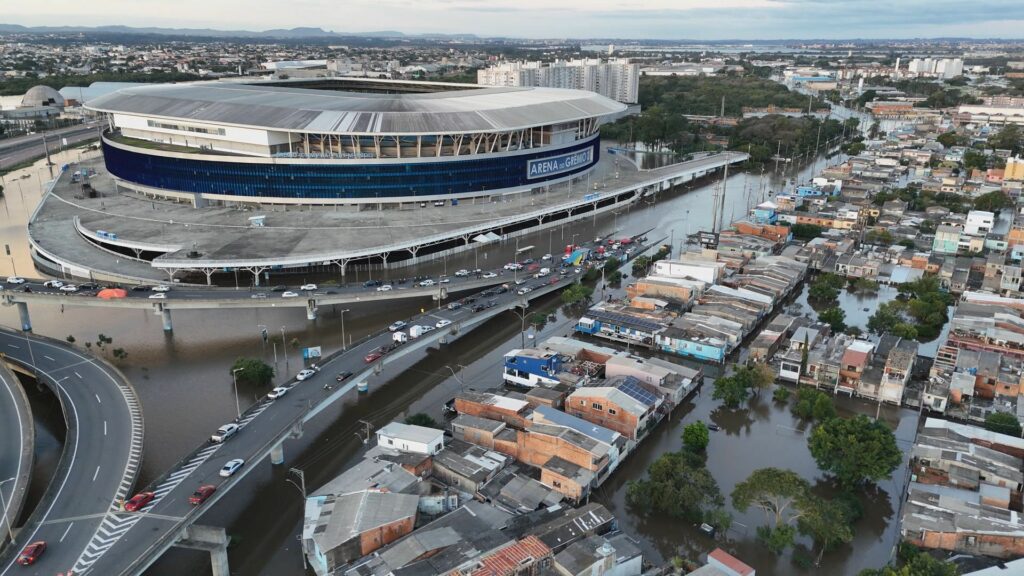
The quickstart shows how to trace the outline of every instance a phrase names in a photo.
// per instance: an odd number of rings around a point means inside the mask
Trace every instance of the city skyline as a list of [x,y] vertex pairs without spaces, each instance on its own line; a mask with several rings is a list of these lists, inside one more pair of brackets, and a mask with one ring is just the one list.
[[172,14],[163,3],[153,1],[108,0],[87,5],[66,0],[56,0],[40,6],[17,5],[7,7],[4,23],[31,26],[124,26],[256,31],[313,26],[338,34],[395,31],[410,34],[469,34],[529,38],[604,38],[718,40],[938,38],[942,37],[991,38],[1022,38],[1024,19],[1010,17],[1019,5],[1011,0],[983,0],[969,4],[948,0],[913,0],[894,3],[877,0],[726,0],[711,2],[692,0],[568,0],[555,7],[540,0],[427,0],[413,4],[403,0],[351,0],[342,12],[325,0],[294,0],[286,10],[268,0],[201,2],[197,0],[179,0]]

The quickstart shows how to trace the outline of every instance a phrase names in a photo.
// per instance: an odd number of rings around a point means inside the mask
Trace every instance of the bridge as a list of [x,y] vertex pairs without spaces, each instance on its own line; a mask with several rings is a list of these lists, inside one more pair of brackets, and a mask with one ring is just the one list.
[[25,502],[31,477],[34,452],[34,431],[31,408],[26,395],[15,375],[0,363],[0,385],[3,389],[0,393],[0,533],[0,550],[12,534]]
[[[246,410],[237,420],[241,431],[224,443],[204,443],[145,489],[156,493],[157,498],[139,513],[120,516],[124,530],[113,534],[114,542],[104,541],[105,550],[97,557],[82,557],[74,566],[74,574],[92,574],[108,576],[140,574],[172,546],[210,549],[214,576],[228,576],[227,558],[224,531],[194,525],[200,516],[253,470],[268,460],[271,465],[284,464],[284,444],[290,439],[301,437],[304,424],[364,382],[373,385],[370,379],[392,377],[386,371],[388,365],[404,358],[425,355],[427,348],[465,334],[487,321],[510,310],[520,309],[516,315],[524,320],[529,301],[562,289],[580,280],[583,272],[568,268],[568,274],[525,284],[532,289],[522,294],[513,291],[482,297],[476,302],[489,302],[488,307],[475,311],[466,306],[453,310],[442,308],[409,319],[409,325],[424,324],[434,326],[438,320],[447,320],[451,324],[404,343],[376,360],[367,355],[393,344],[392,333],[385,331],[369,336],[325,363],[317,374],[303,382],[289,382],[295,387],[279,400],[264,400]],[[188,497],[199,485],[212,484],[218,488],[206,503],[196,507],[188,505]],[[227,460],[243,458],[246,464],[233,476],[223,479],[217,474]],[[342,372],[354,373],[342,385],[336,384],[335,375]],[[640,253],[660,241],[638,248],[635,254]]]
[[[42,384],[50,388],[59,400],[65,417],[67,432],[63,450],[55,473],[38,505],[11,543],[0,555],[0,576],[36,574],[50,576],[66,570],[82,558],[98,557],[120,528],[119,502],[128,497],[135,481],[142,453],[143,423],[141,408],[130,384],[116,369],[103,361],[61,342],[29,334],[0,329],[0,355],[8,368],[35,377]],[[50,549],[33,566],[23,567],[15,564],[16,557],[25,544],[44,539]]]

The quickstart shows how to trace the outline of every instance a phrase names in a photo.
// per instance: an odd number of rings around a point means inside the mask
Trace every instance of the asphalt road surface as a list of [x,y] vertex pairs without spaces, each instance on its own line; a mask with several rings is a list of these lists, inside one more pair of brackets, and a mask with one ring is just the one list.
[[[142,452],[142,415],[133,391],[119,373],[107,364],[69,346],[50,340],[0,328],[0,350],[9,358],[29,366],[35,366],[40,380],[53,389],[60,399],[68,427],[64,450],[57,472],[41,502],[17,537],[0,558],[0,575],[54,575],[68,570],[88,551],[119,500],[126,497],[134,482]],[[34,566],[25,567],[15,564],[16,555],[26,544],[40,540],[46,541],[48,549]]]
[[[11,138],[7,140],[0,140],[0,170],[20,163],[39,158],[44,156],[43,139],[42,133]],[[97,137],[97,124],[93,123],[85,125],[75,126],[46,132],[47,146],[51,153],[59,151],[63,146],[62,139],[66,138],[69,146]]]
[[30,405],[20,383],[14,375],[4,367],[0,367],[0,550],[6,542],[10,533],[9,528],[15,526],[26,496],[31,475],[34,450],[34,430]]

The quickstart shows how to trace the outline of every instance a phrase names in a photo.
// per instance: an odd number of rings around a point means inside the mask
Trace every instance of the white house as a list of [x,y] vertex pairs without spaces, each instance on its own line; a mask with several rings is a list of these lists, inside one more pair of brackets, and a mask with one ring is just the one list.
[[995,215],[991,212],[977,210],[973,210],[968,213],[964,227],[964,232],[969,235],[974,236],[985,236],[991,231],[994,224]]
[[444,431],[438,429],[395,422],[391,422],[376,432],[378,445],[384,448],[406,452],[434,455],[444,448]]

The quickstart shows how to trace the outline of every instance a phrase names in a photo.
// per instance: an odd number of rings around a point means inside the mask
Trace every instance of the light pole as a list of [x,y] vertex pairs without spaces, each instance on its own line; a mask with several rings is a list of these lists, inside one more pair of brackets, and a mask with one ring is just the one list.
[[520,317],[521,321],[521,348],[525,348],[525,319],[527,311],[528,305],[527,301],[523,301],[518,308],[522,310],[518,312],[516,307],[510,309],[513,313]]
[[[15,481],[17,477],[12,477],[0,482],[0,507],[4,516],[10,540],[12,543],[14,540],[14,536],[8,507],[4,498],[2,490],[3,485],[9,482]],[[12,491],[11,500],[13,504],[14,495]]]
[[[285,478],[285,481],[296,487],[301,493],[303,500],[303,507],[307,497],[306,492],[304,474],[303,470],[296,468],[290,468],[289,473],[293,474],[299,478],[299,484],[297,484],[290,478]],[[300,542],[300,554],[303,564],[304,571],[307,567],[304,548],[301,544],[301,535],[299,536]]]
[[285,326],[281,326],[282,346],[282,353],[283,353],[286,365],[286,374],[290,373],[289,363],[288,359],[287,346],[285,338]]
[[465,381],[464,383],[464,374],[465,366],[461,364],[455,364],[459,369],[459,374],[463,375],[461,378],[452,367],[451,365],[445,365],[444,367],[448,369],[452,374],[452,375],[460,385],[460,392],[464,391]]
[[351,311],[348,309],[342,309],[341,312],[341,321],[342,335],[343,345],[342,347],[343,351],[347,350],[347,342],[345,328],[345,313]]
[[237,388],[237,379],[236,374],[244,369],[242,368],[236,368],[232,370],[232,376],[236,407],[236,414],[238,419],[240,419],[240,407]]

